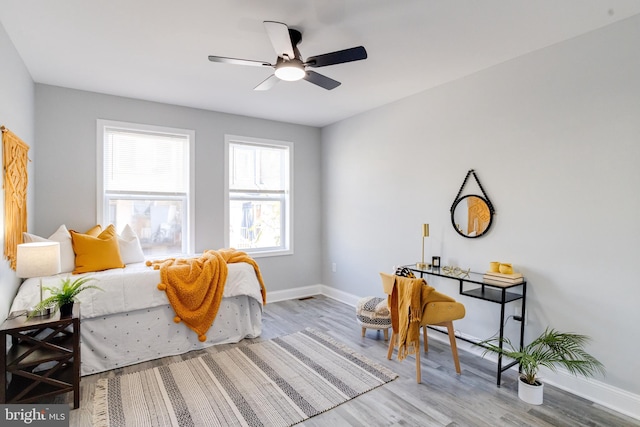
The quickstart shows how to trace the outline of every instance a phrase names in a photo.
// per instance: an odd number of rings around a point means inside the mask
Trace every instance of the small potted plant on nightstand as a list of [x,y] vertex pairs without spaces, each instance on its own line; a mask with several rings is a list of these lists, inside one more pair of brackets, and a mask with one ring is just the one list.
[[518,383],[518,397],[528,403],[540,405],[543,401],[543,383],[536,377],[541,366],[548,368],[555,372],[558,365],[562,366],[574,375],[581,375],[588,378],[598,372],[605,373],[604,366],[595,358],[587,353],[582,346],[590,340],[588,336],[571,333],[562,333],[548,327],[543,333],[529,344],[520,350],[516,349],[507,338],[501,339],[506,348],[499,348],[500,338],[493,338],[477,343],[485,348],[482,356],[490,352],[506,356],[518,362],[521,370]]
[[66,317],[70,316],[73,310],[73,304],[77,295],[81,292],[87,289],[92,289],[103,290],[96,285],[87,285],[86,283],[96,279],[91,277],[83,276],[72,281],[70,277],[61,280],[61,287],[43,287],[43,291],[48,291],[52,294],[47,298],[43,300],[36,306],[34,311],[42,310],[51,307],[55,309],[59,308],[61,317]]

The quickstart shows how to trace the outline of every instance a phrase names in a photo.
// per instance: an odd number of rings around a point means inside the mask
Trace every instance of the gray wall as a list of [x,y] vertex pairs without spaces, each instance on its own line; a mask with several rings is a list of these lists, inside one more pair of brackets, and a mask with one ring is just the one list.
[[35,94],[37,152],[35,233],[47,237],[63,222],[69,228],[83,230],[96,224],[96,118],[196,130],[196,154],[195,213],[196,251],[222,248],[224,244],[223,205],[224,134],[230,134],[294,142],[294,254],[289,256],[267,257],[258,259],[268,291],[320,284],[321,268],[317,260],[321,258],[320,162],[320,130],[315,128],[112,96],[37,84]]
[[[34,105],[33,101],[34,85],[30,76],[19,55],[11,42],[2,25],[0,25],[0,124],[5,126],[17,135],[30,146],[29,157],[33,160],[35,151],[34,136]],[[16,277],[3,255],[0,261],[0,323],[5,319],[20,282]],[[33,183],[30,181],[28,189],[28,223],[33,225]],[[4,213],[0,218],[0,251],[4,252]],[[28,164],[29,177],[33,176],[35,161]],[[4,192],[0,196],[0,211],[4,212]],[[0,149],[0,160],[3,155]]]
[[[491,261],[512,262],[529,280],[527,342],[548,326],[593,337],[587,350],[607,365],[607,377],[595,379],[635,394],[640,394],[640,342],[635,339],[640,322],[638,264],[640,257],[640,227],[636,226],[640,203],[640,16],[504,63],[462,79],[323,128],[323,283],[358,296],[382,294],[378,271],[390,271],[393,265],[415,263],[421,256],[421,223],[431,223],[425,251],[427,256],[441,255],[443,265],[455,265],[483,273]],[[468,240],[456,234],[451,226],[449,210],[468,170],[475,169],[498,213],[488,236]],[[458,296],[467,308],[467,317],[455,324],[459,332],[486,339],[498,330],[498,305]],[[429,281],[439,289],[457,297],[456,282],[441,279]],[[480,193],[473,180],[467,184],[465,193]],[[511,336],[517,326],[511,319],[507,325]]]

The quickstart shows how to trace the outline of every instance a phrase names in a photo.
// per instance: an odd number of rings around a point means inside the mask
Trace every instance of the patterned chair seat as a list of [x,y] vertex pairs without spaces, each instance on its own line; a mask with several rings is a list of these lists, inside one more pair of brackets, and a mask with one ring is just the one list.
[[369,296],[359,300],[356,306],[356,318],[359,324],[362,328],[362,337],[365,337],[366,329],[383,330],[385,342],[388,338],[388,329],[391,328],[391,315],[387,303],[387,298]]

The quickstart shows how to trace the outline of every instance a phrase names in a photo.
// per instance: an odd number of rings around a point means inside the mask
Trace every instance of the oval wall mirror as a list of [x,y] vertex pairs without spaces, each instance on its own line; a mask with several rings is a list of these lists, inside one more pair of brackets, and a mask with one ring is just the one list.
[[476,195],[467,195],[457,199],[454,204],[451,211],[451,218],[453,227],[461,236],[469,238],[475,238],[484,235],[490,228],[493,218],[493,213],[489,203],[484,197]]

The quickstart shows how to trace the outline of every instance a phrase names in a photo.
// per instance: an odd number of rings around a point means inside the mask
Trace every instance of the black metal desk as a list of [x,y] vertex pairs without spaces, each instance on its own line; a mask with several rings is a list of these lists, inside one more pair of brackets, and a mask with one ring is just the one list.
[[[515,320],[520,322],[520,348],[524,347],[524,336],[526,308],[526,279],[521,283],[500,285],[485,283],[483,280],[483,274],[470,272],[469,277],[465,277],[445,274],[442,268],[424,269],[417,269],[415,264],[404,266],[412,271],[419,274],[421,278],[425,275],[441,277],[459,282],[459,293],[466,296],[500,304],[500,310],[499,347],[503,348],[504,327],[505,317],[505,304],[515,301],[521,300],[521,312],[520,316],[514,316]],[[502,361],[502,355],[498,354],[497,385],[500,386],[502,372],[517,364],[516,360],[503,366]],[[476,345],[477,342],[461,337],[456,337]]]

